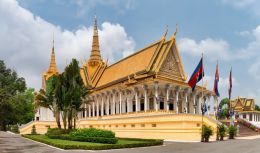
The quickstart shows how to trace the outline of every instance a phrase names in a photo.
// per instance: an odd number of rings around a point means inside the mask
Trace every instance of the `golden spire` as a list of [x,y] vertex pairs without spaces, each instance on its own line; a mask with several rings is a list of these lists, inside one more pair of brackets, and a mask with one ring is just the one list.
[[93,33],[93,37],[92,48],[90,57],[89,62],[90,64],[94,66],[95,65],[101,61],[102,61],[99,47],[99,40],[98,33],[97,22],[97,18],[95,15],[94,20]]
[[54,35],[53,37],[53,45],[52,49],[51,58],[50,64],[48,72],[55,73],[57,73],[58,72],[55,59],[54,44]]

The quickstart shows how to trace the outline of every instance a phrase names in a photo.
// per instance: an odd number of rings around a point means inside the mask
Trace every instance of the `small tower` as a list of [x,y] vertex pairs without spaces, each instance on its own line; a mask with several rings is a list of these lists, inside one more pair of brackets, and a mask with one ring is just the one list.
[[90,58],[88,62],[89,65],[92,66],[97,66],[101,61],[102,63],[102,60],[99,47],[99,38],[98,33],[97,22],[97,18],[95,15],[94,19],[93,34],[92,48]]
[[43,73],[42,84],[42,88],[45,89],[46,89],[46,80],[48,80],[51,76],[56,75],[58,75],[59,74],[56,63],[55,57],[54,42],[54,37],[53,40],[53,45],[51,54],[51,58],[49,68],[46,72]]

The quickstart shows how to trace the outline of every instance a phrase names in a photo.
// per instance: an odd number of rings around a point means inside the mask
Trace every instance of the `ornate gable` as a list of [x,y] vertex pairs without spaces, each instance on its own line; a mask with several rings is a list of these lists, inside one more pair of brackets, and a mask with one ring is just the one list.
[[179,63],[179,59],[176,58],[176,56],[174,56],[174,53],[172,49],[171,48],[167,55],[163,62],[163,63],[159,70],[159,75],[160,75],[166,76],[180,81],[184,81],[183,80],[180,69]]
[[161,58],[158,63],[158,65],[156,69],[156,73],[159,75],[170,78],[171,79],[183,82],[183,81],[187,80],[186,79],[182,65],[182,64],[176,45],[174,37],[171,41],[167,42],[164,43],[166,44],[162,47],[163,51]]

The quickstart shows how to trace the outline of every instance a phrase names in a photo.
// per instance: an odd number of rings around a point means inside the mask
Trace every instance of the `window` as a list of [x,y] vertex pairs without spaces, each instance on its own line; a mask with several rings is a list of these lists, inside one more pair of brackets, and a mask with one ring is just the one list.
[[152,127],[156,127],[157,125],[156,124],[152,124]]
[[145,124],[141,124],[141,127],[145,127]]
[[135,127],[135,124],[131,124],[131,127]]
[[116,128],[118,128],[118,125],[116,125]]
[[123,127],[126,127],[126,125],[123,125]]

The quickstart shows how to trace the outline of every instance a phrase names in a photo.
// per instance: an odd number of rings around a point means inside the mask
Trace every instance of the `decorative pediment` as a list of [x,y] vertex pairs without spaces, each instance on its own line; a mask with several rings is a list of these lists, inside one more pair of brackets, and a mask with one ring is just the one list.
[[175,47],[172,45],[169,49],[169,50],[165,57],[163,58],[162,59],[162,65],[160,66],[158,74],[164,76],[171,78],[175,80],[182,81],[186,80],[185,79],[183,72],[182,64]]

